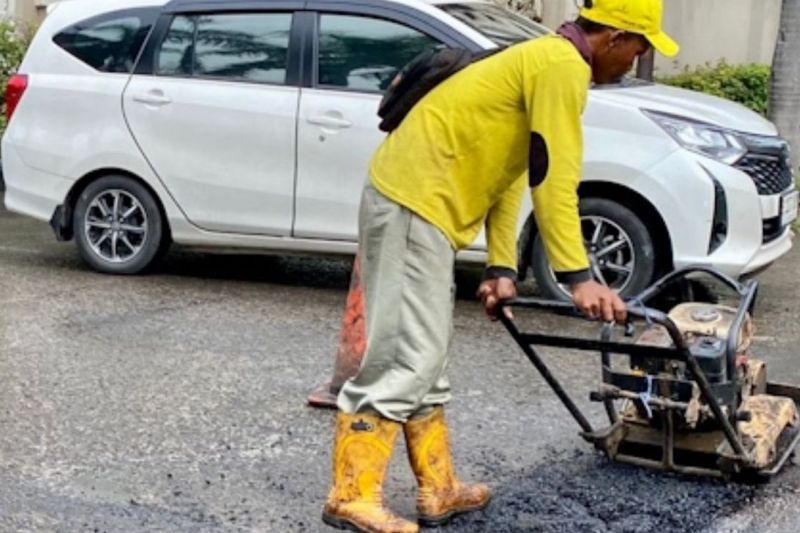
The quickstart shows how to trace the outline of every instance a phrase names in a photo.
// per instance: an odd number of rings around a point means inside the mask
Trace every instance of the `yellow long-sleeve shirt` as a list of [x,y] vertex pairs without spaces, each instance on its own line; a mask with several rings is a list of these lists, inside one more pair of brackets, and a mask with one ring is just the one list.
[[[370,167],[371,182],[382,194],[407,207],[440,229],[458,250],[472,243],[485,223],[490,266],[517,270],[516,227],[525,184],[531,185],[536,220],[551,264],[563,282],[588,278],[588,262],[580,226],[577,191],[582,163],[582,138],[581,115],[586,102],[592,71],[571,42],[559,36],[549,36],[516,45],[465,68],[433,89],[409,113],[399,127],[386,138],[373,157]],[[530,180],[525,178],[530,165]]]

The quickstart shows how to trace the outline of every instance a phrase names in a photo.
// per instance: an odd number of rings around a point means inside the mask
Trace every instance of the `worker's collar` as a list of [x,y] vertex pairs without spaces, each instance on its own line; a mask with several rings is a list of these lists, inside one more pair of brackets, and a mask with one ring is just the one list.
[[557,31],[558,34],[571,42],[575,47],[582,57],[591,68],[592,65],[592,57],[591,48],[588,41],[587,36],[584,30],[574,22],[563,23]]

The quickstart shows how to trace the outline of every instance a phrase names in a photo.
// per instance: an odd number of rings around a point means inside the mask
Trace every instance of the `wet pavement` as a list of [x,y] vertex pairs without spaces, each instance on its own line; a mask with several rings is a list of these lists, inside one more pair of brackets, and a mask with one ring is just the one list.
[[[81,264],[72,244],[55,244],[46,225],[0,211],[0,531],[221,531],[326,532],[318,517],[329,483],[332,413],[306,408],[305,395],[330,373],[349,277],[348,260],[205,255],[182,251],[172,252],[157,273],[139,278],[96,275]],[[477,283],[474,271],[459,273],[461,297],[456,306],[453,376],[455,399],[448,409],[455,457],[463,478],[486,480],[495,490],[495,501],[485,513],[458,519],[443,532],[796,532],[800,523],[800,468],[793,465],[768,485],[751,486],[662,474],[607,462],[582,441],[571,418],[501,326],[486,321],[477,302],[468,297]],[[796,250],[762,275],[756,351],[769,365],[772,378],[800,385],[800,293],[795,272],[800,250]],[[597,382],[598,360],[585,354],[557,351],[546,356],[554,371],[598,425],[604,420],[598,406],[588,403],[588,393]],[[406,516],[414,515],[414,484],[399,441],[385,491],[387,503]],[[536,314],[534,323],[549,329],[585,328],[560,318]]]

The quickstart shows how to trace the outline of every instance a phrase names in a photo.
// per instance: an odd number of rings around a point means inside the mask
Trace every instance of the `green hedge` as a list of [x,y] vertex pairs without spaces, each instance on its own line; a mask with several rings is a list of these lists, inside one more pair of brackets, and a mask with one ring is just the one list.
[[715,65],[709,65],[692,69],[687,69],[682,73],[670,76],[658,77],[657,82],[698,91],[725,98],[738,102],[765,116],[767,109],[770,67],[766,65],[753,64],[736,66],[721,61]]
[[10,76],[15,73],[23,58],[25,52],[30,42],[33,32],[28,28],[22,27],[8,20],[0,20],[0,136],[5,128],[5,108],[4,97],[7,83]]

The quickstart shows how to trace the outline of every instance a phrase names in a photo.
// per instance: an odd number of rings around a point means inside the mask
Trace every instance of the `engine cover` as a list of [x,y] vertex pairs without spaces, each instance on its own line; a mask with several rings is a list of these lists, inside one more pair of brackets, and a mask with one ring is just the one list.
[[[690,346],[696,337],[713,337],[727,342],[736,314],[736,309],[726,306],[703,303],[685,303],[675,306],[668,314],[669,318],[674,322]],[[751,317],[747,315],[740,330],[737,346],[737,353],[742,354],[748,349],[754,334],[754,329]]]

